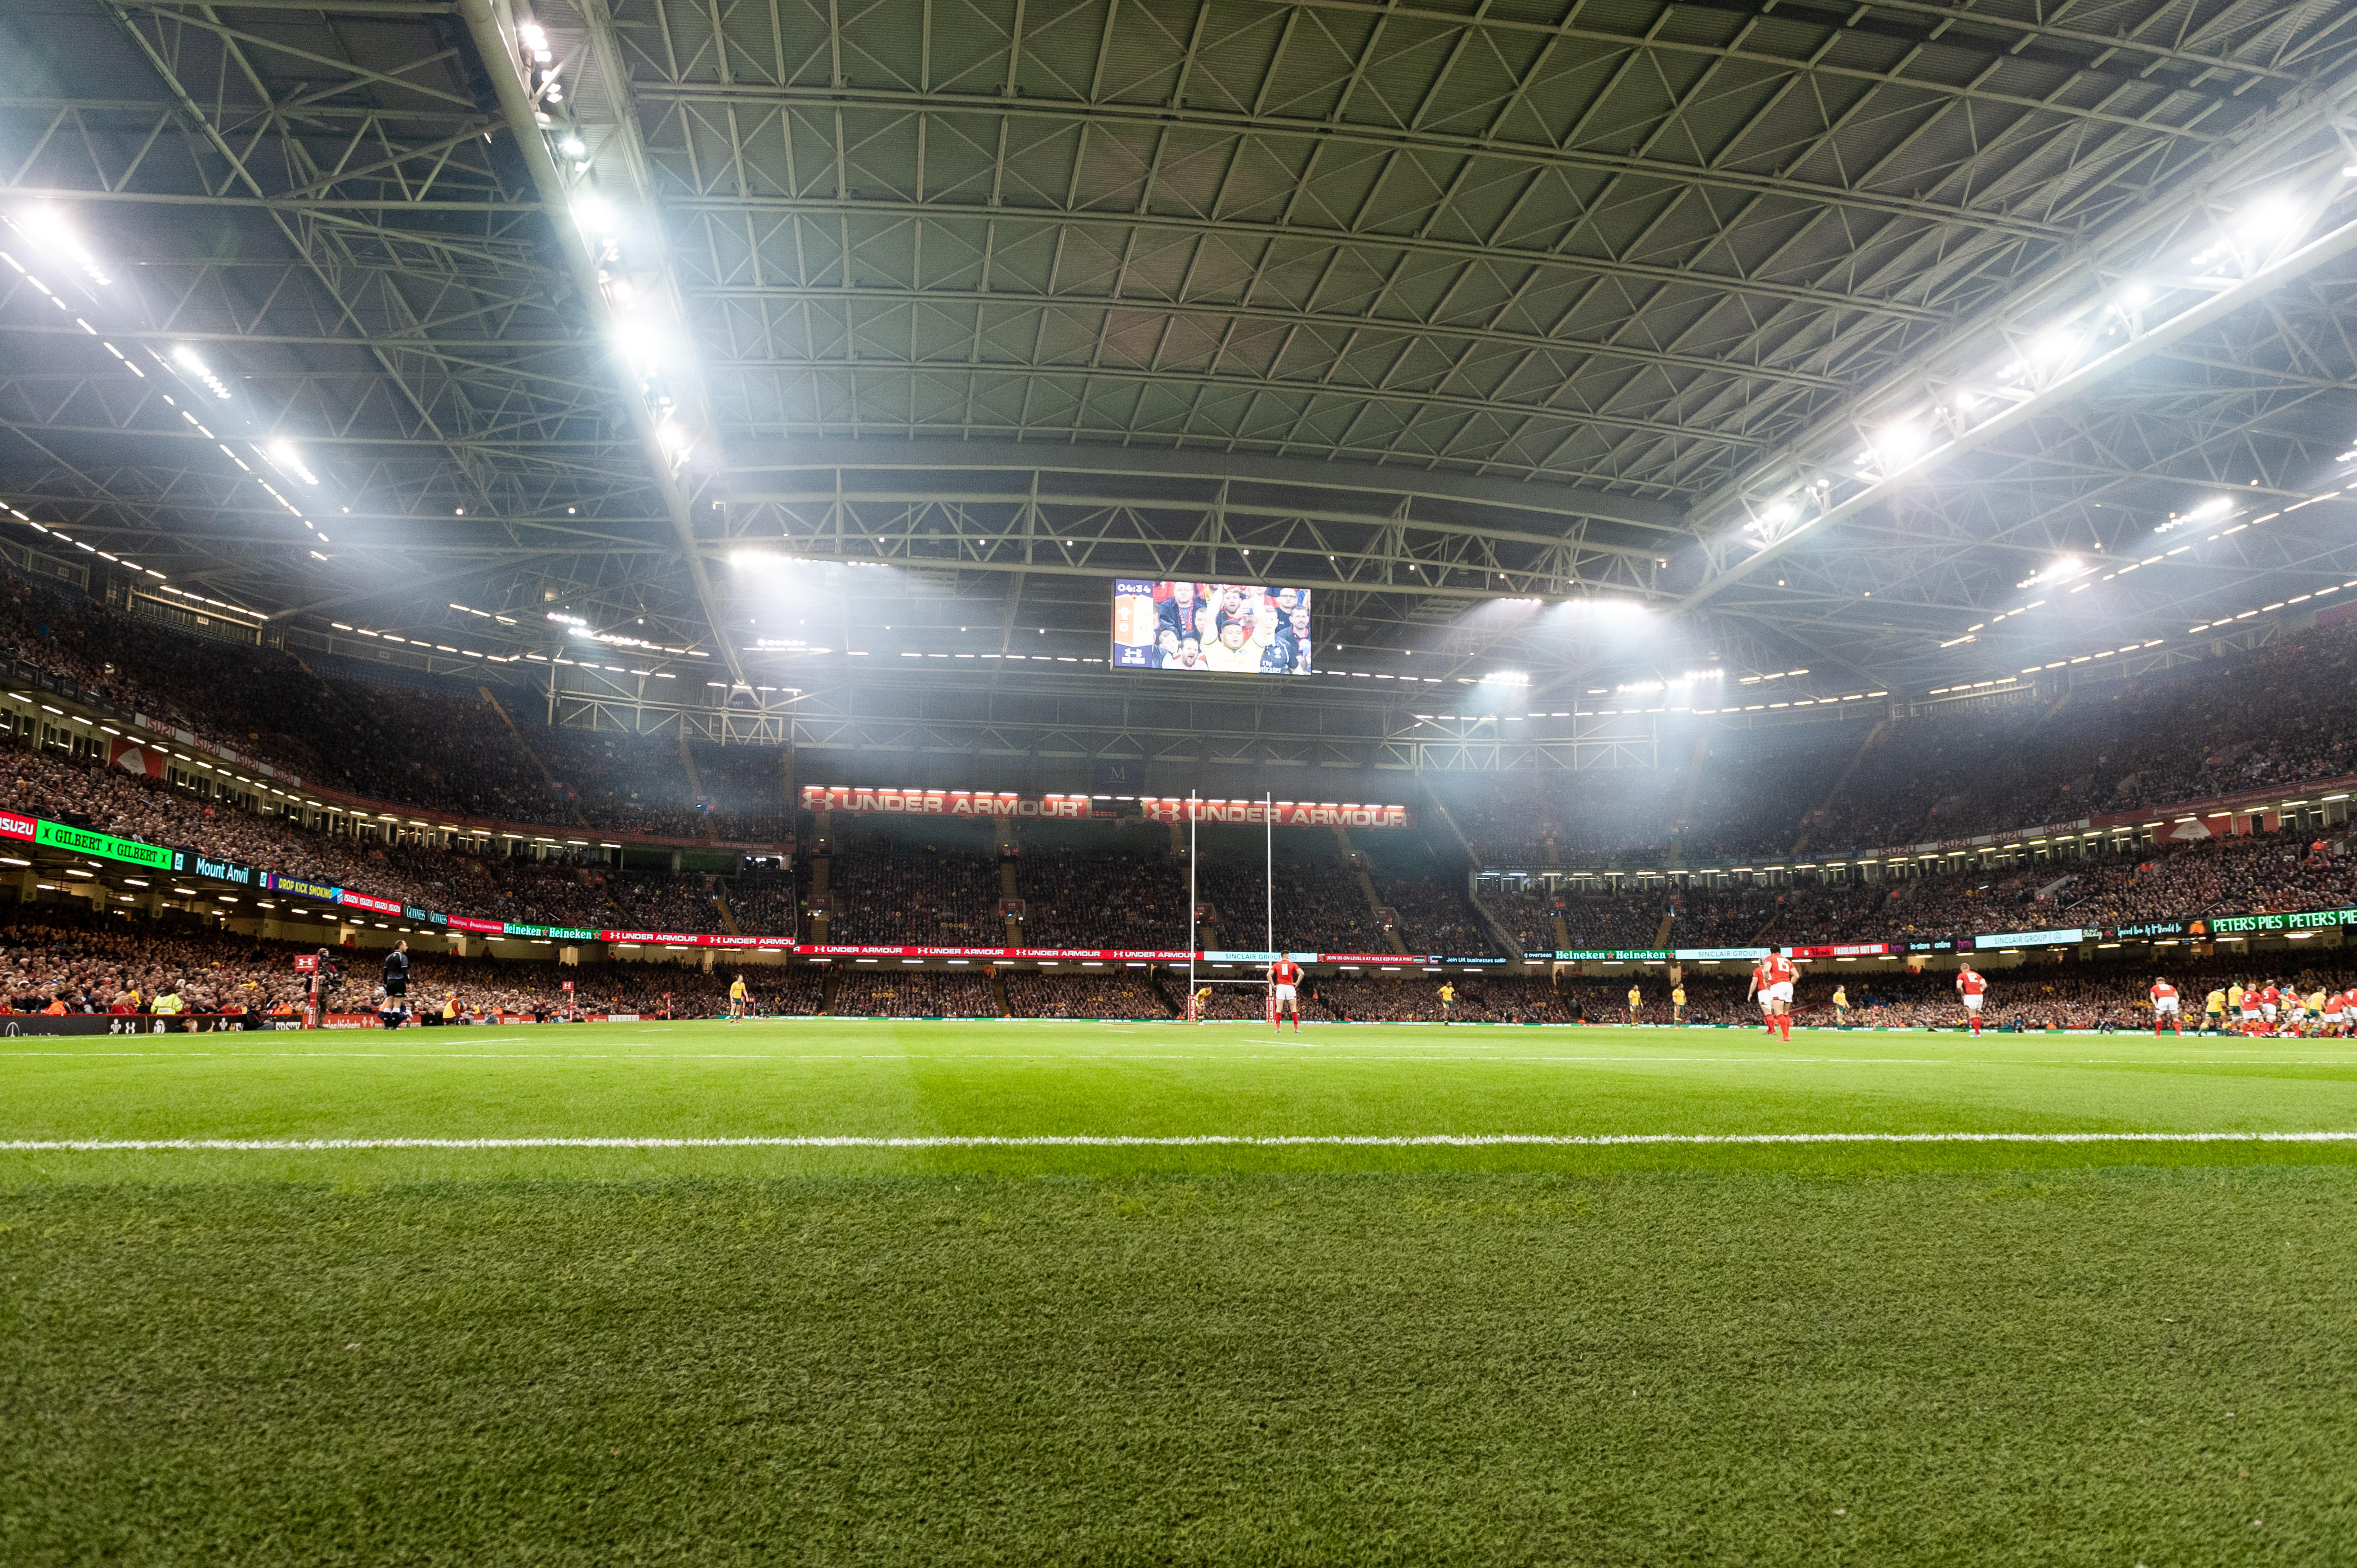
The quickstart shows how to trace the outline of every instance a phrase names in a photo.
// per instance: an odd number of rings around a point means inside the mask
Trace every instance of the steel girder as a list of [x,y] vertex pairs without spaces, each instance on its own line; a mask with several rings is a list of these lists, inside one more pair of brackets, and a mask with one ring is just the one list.
[[[472,579],[471,595],[521,604],[572,595],[609,614],[647,610],[698,627],[685,551],[654,552],[646,523],[663,515],[616,382],[546,262],[537,199],[512,155],[501,151],[496,106],[478,103],[463,33],[438,5],[275,7],[274,14],[144,1],[68,15],[52,36],[18,39],[17,59],[47,70],[48,89],[0,102],[0,209],[59,209],[119,277],[76,305],[138,364],[187,345],[204,353],[248,408],[237,434],[296,441],[334,501],[317,540],[163,403],[170,379],[133,380],[79,329],[0,296],[0,325],[31,340],[0,389],[0,462],[18,506],[38,501],[99,539],[109,529],[136,540],[180,581],[215,585],[282,613],[362,599],[407,585]],[[630,569],[608,573],[595,561],[617,550]],[[75,93],[104,78],[114,97]],[[29,258],[54,283],[57,259]]]
[[[191,344],[221,362],[264,438],[296,435],[339,498],[323,542],[38,296],[0,295],[14,355],[0,386],[0,484],[102,547],[290,618],[449,580],[469,602],[647,616],[675,641],[728,629],[710,558],[751,538],[931,575],[993,606],[1002,644],[1022,625],[1102,626],[1101,575],[1226,559],[1320,587],[1345,643],[1552,667],[1576,685],[1618,656],[1472,624],[1483,597],[1692,591],[1696,529],[1706,572],[1740,560],[1710,521],[1712,498],[1871,412],[1930,364],[2167,227],[2161,211],[2219,199],[2283,125],[2328,129],[2357,36],[2346,13],[2230,0],[2198,16],[2136,0],[2093,23],[1893,0],[1833,13],[1738,0],[1599,16],[1569,3],[1509,15],[1333,0],[1195,0],[1175,6],[932,0],[913,11],[586,0],[479,12],[486,45],[436,0],[208,6],[198,0],[91,0],[62,7],[48,73],[0,102],[0,199],[38,190],[139,272],[135,305],[103,325],[127,354]],[[1679,633],[1754,670],[1807,662],[1890,683],[1938,675],[2038,558],[2147,526],[2199,481],[2302,495],[2347,430],[2346,279],[2331,272],[2258,303],[1782,556],[1773,578],[1724,584]],[[666,380],[698,455],[666,466],[632,376],[594,328],[610,276],[576,275],[561,205],[589,188],[629,207],[645,232],[607,258],[679,328]],[[2213,599],[2322,571],[2333,554],[2309,512],[2199,547]],[[1057,458],[953,478],[835,454],[838,435],[870,452],[992,436]],[[2081,596],[2116,648],[2184,602],[2130,577]],[[1301,460],[1299,484],[1236,472],[1208,490],[1135,461],[1143,454]],[[1504,510],[1423,492],[1448,474],[1589,498]],[[527,17],[552,36],[562,96],[541,72],[500,81]],[[823,457],[736,489],[777,442]],[[1398,494],[1337,482],[1348,456],[1400,477]],[[533,166],[574,134],[585,154]]]

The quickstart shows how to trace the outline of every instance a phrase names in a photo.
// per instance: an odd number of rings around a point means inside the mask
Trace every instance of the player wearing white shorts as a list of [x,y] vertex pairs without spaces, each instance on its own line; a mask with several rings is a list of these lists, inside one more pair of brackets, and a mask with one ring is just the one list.
[[1955,983],[1972,1034],[1977,1036],[1981,1032],[1981,1013],[1987,983],[1985,978],[1968,965],[1959,968]]
[[2181,1036],[2179,997],[2175,989],[2164,977],[2157,977],[2149,992],[2154,1010],[2154,1035],[2159,1036],[2164,1018],[2172,1033]]
[[1270,1015],[1272,1024],[1281,1032],[1283,1015],[1288,1008],[1292,1013],[1297,1035],[1302,1031],[1297,998],[1297,989],[1302,972],[1299,967],[1289,960],[1281,959],[1270,966],[1269,974],[1272,989]]
[[1797,971],[1781,948],[1773,948],[1754,966],[1749,991],[1762,1004],[1766,1030],[1789,1041],[1791,1026],[1790,1015]]

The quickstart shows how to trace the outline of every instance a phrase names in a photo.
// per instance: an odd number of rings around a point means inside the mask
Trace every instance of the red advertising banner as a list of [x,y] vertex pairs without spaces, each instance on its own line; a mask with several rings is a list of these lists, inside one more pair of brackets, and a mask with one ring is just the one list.
[[1409,808],[1404,805],[1315,803],[1285,801],[1273,802],[1214,800],[1165,799],[1141,800],[1142,812],[1148,820],[1160,822],[1202,822],[1303,826],[1406,829],[1412,825]]
[[481,933],[496,936],[504,933],[504,924],[500,922],[450,915],[447,919],[447,928],[456,930]]
[[1813,959],[1878,956],[1905,950],[1902,947],[1883,943],[1862,943],[1843,945],[1795,947],[1786,950],[1788,957],[1799,959]]
[[347,889],[340,889],[337,902],[345,906],[393,916],[403,916],[405,912],[405,907],[399,901],[378,898]]
[[1030,798],[1010,793],[988,793],[960,790],[876,789],[806,785],[801,791],[801,804],[804,810],[853,814],[901,814],[977,818],[1043,818],[1061,820],[1088,820],[1092,802],[1083,795]]
[[8,812],[0,812],[0,836],[33,842],[37,837],[38,824],[36,819]]
[[787,938],[753,935],[694,934],[634,930],[600,930],[596,934],[598,940],[627,944],[654,944],[731,948],[782,948],[790,944]]
[[153,779],[163,779],[167,774],[168,758],[166,753],[143,746],[132,740],[117,738],[109,743],[108,767]]

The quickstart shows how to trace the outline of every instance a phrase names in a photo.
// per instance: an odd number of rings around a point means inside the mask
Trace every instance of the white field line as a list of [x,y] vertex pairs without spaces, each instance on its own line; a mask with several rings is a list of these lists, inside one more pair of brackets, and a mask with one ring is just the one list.
[[946,1135],[878,1136],[844,1135],[683,1137],[285,1138],[81,1139],[0,1141],[0,1153],[225,1152],[331,1152],[390,1150],[737,1149],[885,1150],[1243,1147],[1247,1148],[1340,1147],[1407,1148],[1530,1146],[1562,1147],[1842,1144],[2341,1144],[2357,1142],[2357,1131],[2222,1132],[2008,1132],[1553,1134],[1542,1133],[1433,1134]]

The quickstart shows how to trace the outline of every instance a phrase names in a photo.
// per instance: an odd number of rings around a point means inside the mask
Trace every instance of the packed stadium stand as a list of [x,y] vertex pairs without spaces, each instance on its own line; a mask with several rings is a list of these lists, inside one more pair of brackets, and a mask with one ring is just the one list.
[[345,659],[321,659],[317,670],[292,652],[202,636],[140,619],[12,573],[0,573],[0,645],[22,665],[50,672],[91,697],[322,786],[383,801],[495,819],[689,838],[748,836],[737,842],[775,842],[786,833],[781,747],[693,746],[705,799],[692,786],[677,737],[551,726],[503,705],[488,689],[392,668],[371,671]]
[[1026,905],[1025,946],[1078,949],[1183,949],[1189,933],[1185,866],[1168,854],[1110,846],[1102,850],[1060,844],[1027,853],[1017,863],[1017,875]]
[[951,846],[877,831],[845,835],[836,842],[829,882],[834,904],[828,934],[833,942],[999,947],[1004,936],[998,858],[994,851],[970,846]]
[[836,979],[832,1014],[836,1016],[920,1017],[997,1017],[1004,1015],[987,973],[851,968],[840,972]]
[[1474,897],[1514,940],[1515,950],[1526,953],[1549,952],[1560,946],[1555,928],[1555,906],[1559,895],[1543,884],[1485,881]]
[[[2195,800],[2357,774],[2357,702],[2347,675],[2357,649],[2357,622],[2309,629],[2252,652],[2077,690],[2058,700],[2012,699],[1995,706],[1973,703],[1877,725],[1853,721],[1714,734],[1699,775],[1689,779],[1690,758],[1664,756],[1663,768],[1595,770],[1546,781],[1472,786],[1449,809],[1485,866],[1520,871],[1658,861],[1676,846],[1682,865],[1789,854],[1803,842],[1815,853],[1954,838]],[[2279,698],[2288,689],[2302,693],[2289,714]]]
[[1005,988],[1009,1010],[1013,1016],[1062,1019],[1161,1019],[1171,1015],[1152,981],[1144,972],[1125,969],[1118,972],[1048,972],[1037,970],[1017,970],[1006,976]]
[[[2098,851],[2088,859],[1946,868],[1895,880],[1674,886],[1629,875],[1545,882],[1580,865],[1650,854],[1674,871],[1706,859],[1946,838],[2345,775],[2353,767],[2345,680],[2357,631],[2311,629],[2258,651],[2034,703],[1969,703],[1917,716],[1724,733],[1657,768],[1450,779],[1419,829],[1340,844],[1325,830],[1203,830],[1198,897],[1211,910],[1204,946],[1260,948],[1274,880],[1276,946],[1290,950],[1522,955],[1557,947],[1556,919],[1573,950],[1825,945],[2312,909],[2357,905],[2357,869],[2342,839],[2287,831]],[[489,696],[372,671],[367,681],[321,673],[288,653],[162,628],[6,575],[0,632],[20,668],[46,671],[82,694],[385,802],[702,843],[756,843],[813,831],[789,803],[782,750],[534,725]],[[434,845],[396,827],[377,838],[337,836],[57,747],[35,749],[27,734],[11,756],[8,794],[17,811],[160,844],[183,845],[418,905],[523,923],[705,934],[797,932],[811,869],[732,875],[623,866],[576,836],[528,856]],[[1177,949],[1188,935],[1186,860],[1164,840],[1094,824],[1025,825],[1008,866],[983,824],[842,820],[832,828],[830,941],[997,948],[1008,888],[1024,903],[1026,947]],[[1111,1016],[1144,982],[1017,972],[1006,999],[1017,1015]],[[999,1006],[986,979],[861,976],[887,1015],[989,1015]],[[1333,974],[1311,1015],[1418,1017],[1428,1008],[1411,983]],[[1575,979],[1537,1004],[1493,1004],[1519,979],[1468,986],[1459,1016],[1548,1016],[1606,993]],[[1251,994],[1222,987],[1213,1015],[1252,1016]],[[2287,683],[2314,694],[2287,717],[2265,699]],[[1469,882],[1461,841],[1478,865],[1534,879]],[[1694,1016],[1716,1016],[1715,984],[1698,976]],[[816,1009],[823,983],[799,980],[796,1009]],[[1892,1019],[1945,1003],[1883,1003]]]

